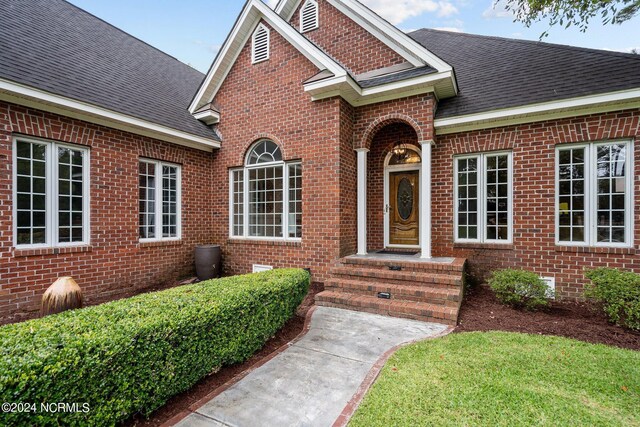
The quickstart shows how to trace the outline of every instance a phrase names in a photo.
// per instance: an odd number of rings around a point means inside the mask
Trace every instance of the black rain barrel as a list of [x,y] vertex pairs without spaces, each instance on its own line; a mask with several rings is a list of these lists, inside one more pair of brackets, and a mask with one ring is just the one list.
[[195,261],[197,278],[202,281],[220,277],[222,269],[221,260],[221,250],[219,245],[204,245],[195,247]]

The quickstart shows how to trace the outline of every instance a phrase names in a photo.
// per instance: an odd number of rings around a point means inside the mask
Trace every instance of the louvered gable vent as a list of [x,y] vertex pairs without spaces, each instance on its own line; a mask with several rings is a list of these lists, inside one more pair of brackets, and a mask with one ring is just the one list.
[[260,24],[256,29],[252,37],[252,63],[256,63],[270,59],[269,58],[269,31],[264,25]]
[[301,33],[303,33],[318,28],[318,3],[314,0],[307,0],[303,6],[300,13],[300,29]]

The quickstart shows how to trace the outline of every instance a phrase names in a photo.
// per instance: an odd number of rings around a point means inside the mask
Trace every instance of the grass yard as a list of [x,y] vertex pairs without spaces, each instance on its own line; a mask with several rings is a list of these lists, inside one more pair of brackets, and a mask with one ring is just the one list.
[[640,352],[556,337],[500,332],[474,332],[449,335],[441,339],[421,342],[401,349],[389,359],[380,375],[351,420],[350,426],[408,426],[485,425],[489,426],[548,425],[558,426],[601,425],[640,426]]

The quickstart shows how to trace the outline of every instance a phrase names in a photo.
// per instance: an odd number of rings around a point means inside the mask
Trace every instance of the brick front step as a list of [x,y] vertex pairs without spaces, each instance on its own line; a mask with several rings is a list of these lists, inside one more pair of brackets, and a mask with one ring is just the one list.
[[417,284],[441,288],[448,288],[459,289],[462,284],[462,273],[441,274],[425,271],[393,271],[386,268],[369,267],[358,265],[339,265],[334,267],[329,271],[332,277],[373,282],[383,282],[393,284]]
[[383,269],[391,267],[401,267],[402,271],[415,272],[429,272],[439,274],[447,274],[460,275],[464,271],[466,260],[461,258],[456,258],[451,262],[432,262],[422,261],[418,259],[414,260],[399,260],[380,258],[381,259],[353,256],[350,256],[340,259],[340,262],[345,265],[372,267]]
[[458,308],[449,307],[421,302],[379,299],[375,297],[338,292],[329,290],[326,290],[316,295],[316,305],[333,307],[367,312],[395,317],[407,318],[424,321],[453,325],[457,324]]
[[351,280],[339,278],[334,278],[329,280],[325,284],[325,289],[327,290],[360,295],[365,295],[377,297],[379,292],[390,293],[390,300],[400,300],[432,303],[456,308],[460,305],[461,294],[459,289],[434,287],[427,286],[405,282],[405,284],[400,284],[382,283],[358,280]]

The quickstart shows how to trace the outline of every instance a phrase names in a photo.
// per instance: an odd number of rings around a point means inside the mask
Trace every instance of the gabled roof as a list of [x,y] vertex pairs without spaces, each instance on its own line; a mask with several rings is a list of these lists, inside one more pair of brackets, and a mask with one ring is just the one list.
[[493,111],[570,99],[582,98],[602,94],[618,93],[622,97],[625,91],[640,89],[640,55],[635,55],[546,43],[458,33],[427,29],[423,29],[408,34],[415,40],[451,64],[455,69],[460,91],[457,97],[446,99],[439,102],[436,118],[441,120]]
[[[429,66],[440,72],[448,72],[453,68],[447,63],[411,38],[357,0],[325,0],[331,5],[362,27],[401,56],[415,67]],[[289,21],[303,0],[280,0],[274,9],[284,20]]]
[[17,91],[24,97],[28,93],[47,98],[50,103],[58,102],[91,110],[91,115],[105,115],[135,124],[136,128],[153,127],[153,135],[184,141],[194,140],[196,145],[204,145],[210,148],[219,145],[219,139],[213,130],[194,118],[187,109],[193,95],[203,78],[203,74],[75,6],[62,0],[0,0],[0,90],[2,99]]
[[[304,89],[315,100],[336,96],[341,96],[353,105],[363,105],[420,93],[434,92],[441,97],[454,96],[457,90],[452,69],[449,65],[358,2],[351,0],[328,0],[355,21],[384,42],[390,44],[409,60],[414,71],[410,72],[405,71],[389,73],[383,77],[360,79],[352,75],[328,52],[324,51],[290,25],[283,12],[276,13],[260,0],[248,0],[208,73],[206,78],[190,105],[190,111],[193,113],[206,104],[211,103],[242,49],[246,44],[261,19],[265,21],[319,68],[320,73],[304,82]],[[285,1],[278,8],[293,4]]]
[[295,47],[321,71],[326,70],[334,77],[347,77],[347,72],[340,65],[324,52],[293,28],[270,8],[260,0],[248,0],[231,31],[213,63],[204,81],[192,101],[189,110],[193,113],[204,105],[211,102],[234,64],[240,52],[261,20],[267,22],[273,29],[279,33]]

